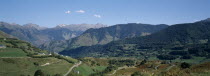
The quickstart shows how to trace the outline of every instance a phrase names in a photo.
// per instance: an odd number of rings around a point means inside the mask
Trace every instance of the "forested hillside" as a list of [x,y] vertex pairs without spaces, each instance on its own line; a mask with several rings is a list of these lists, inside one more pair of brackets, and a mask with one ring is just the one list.
[[160,31],[147,36],[141,37],[137,37],[124,39],[122,40],[114,41],[105,45],[99,45],[82,47],[70,50],[66,50],[60,53],[62,54],[77,57],[83,57],[87,56],[98,57],[130,57],[149,58],[153,58],[165,60],[169,60],[180,59],[184,58],[189,59],[197,57],[203,57],[208,59],[209,57],[209,52],[210,46],[209,42],[210,36],[210,22],[208,18],[207,20],[199,21],[200,22],[191,23],[179,24],[170,26],[167,28]]
[[45,43],[45,44],[41,46],[41,48],[46,49],[52,51],[61,51],[65,49],[70,49],[79,47],[83,46],[100,45],[106,44],[112,41],[114,41],[127,38],[142,36],[146,36],[151,34],[152,33],[156,32],[165,28],[169,26],[163,24],[159,25],[142,24],[130,23],[128,24],[122,24],[114,25],[109,27],[105,27],[96,29],[89,29],[79,36],[72,39],[71,39],[64,41],[53,41],[49,43]]

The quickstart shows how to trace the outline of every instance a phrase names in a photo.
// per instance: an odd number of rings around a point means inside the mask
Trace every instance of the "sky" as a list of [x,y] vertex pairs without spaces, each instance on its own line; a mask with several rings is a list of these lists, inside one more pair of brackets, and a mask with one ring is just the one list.
[[82,24],[80,23],[94,24],[98,23],[110,25],[118,24],[131,23],[136,23],[159,24],[169,24],[169,25],[181,23],[188,23],[210,18],[210,0],[0,0],[0,21],[2,21],[11,23],[15,23],[23,25],[23,24],[32,23],[47,27],[53,27],[59,24]]

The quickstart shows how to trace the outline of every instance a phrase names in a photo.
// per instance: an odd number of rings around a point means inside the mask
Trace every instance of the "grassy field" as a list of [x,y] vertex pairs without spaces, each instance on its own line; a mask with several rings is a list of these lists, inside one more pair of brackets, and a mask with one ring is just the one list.
[[85,76],[87,76],[96,72],[97,71],[102,71],[107,67],[105,66],[91,66],[93,67],[86,65],[88,64],[83,64],[78,67],[73,70],[75,71],[79,71],[80,73],[80,75]]
[[5,49],[1,48],[0,51],[0,57],[26,57],[27,54],[23,51],[21,49],[15,48],[3,48]]
[[97,58],[85,57],[87,58],[83,58],[81,61],[83,62],[80,66],[75,68],[71,73],[75,73],[75,72],[79,71],[79,75],[86,76],[87,76],[94,73],[103,71],[108,65],[107,61],[108,63],[108,59],[104,58]]
[[[0,58],[0,65],[1,67],[0,72],[0,76],[13,76],[28,75],[33,76],[36,70],[41,69],[45,74],[46,75],[51,75],[60,74],[62,75],[68,71],[68,69],[74,64],[71,64],[63,60],[55,58],[28,58],[24,57],[26,58]],[[47,63],[51,63],[49,65],[43,66],[41,66]],[[38,66],[34,64],[35,63],[39,64],[38,65]]]
[[73,70],[75,71],[79,71],[81,75],[85,76],[89,76],[87,75],[94,73],[93,69],[89,66],[85,64],[83,64],[78,67]]

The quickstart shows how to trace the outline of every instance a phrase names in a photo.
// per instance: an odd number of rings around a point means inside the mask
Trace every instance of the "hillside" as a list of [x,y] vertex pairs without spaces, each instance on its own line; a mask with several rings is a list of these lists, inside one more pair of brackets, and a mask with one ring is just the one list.
[[72,65],[73,66],[77,61],[78,60],[68,57],[60,56],[60,55],[48,52],[44,50],[39,49],[27,42],[19,40],[5,33],[0,31],[0,63],[1,67],[0,72],[0,76],[29,76],[27,75],[33,76],[35,72],[39,71],[40,70],[46,75],[61,75],[66,74],[66,73]]
[[79,47],[84,46],[88,46],[100,44],[101,45],[106,44],[112,41],[115,41],[121,39],[129,38],[133,37],[142,36],[150,35],[150,34],[158,31],[167,27],[169,26],[165,25],[157,25],[141,24],[131,23],[129,24],[120,24],[108,27],[106,27],[95,29],[89,29],[79,36],[69,40],[63,41],[53,41],[49,43],[45,43],[45,44],[41,46],[41,48],[53,51],[62,51],[64,49],[70,49]]
[[105,58],[96,58],[86,57],[84,58],[80,58],[80,60],[84,63],[79,66],[80,67],[75,68],[73,72],[70,73],[70,76],[208,76],[210,73],[209,68],[210,63],[208,62],[203,62],[196,64],[185,62],[174,62],[163,60],[144,60],[132,58],[111,58],[113,57]]
[[109,43],[105,45],[99,45],[82,47],[70,50],[66,50],[60,53],[61,54],[67,55],[75,57],[83,57],[87,56],[96,57],[133,57],[153,59],[169,60],[182,59],[196,59],[196,57],[203,57],[204,60],[209,58],[209,52],[210,46],[209,48],[210,42],[209,44],[210,32],[210,22],[207,20],[197,22],[193,23],[178,24],[170,26],[167,28],[160,31],[147,36],[141,37],[128,38],[123,40],[120,40]]
[[13,36],[7,34],[1,31],[0,32],[0,38],[13,38]]
[[32,23],[23,25],[16,24],[12,24],[4,22],[0,22],[0,30],[17,38],[21,40],[22,40],[30,42],[34,45],[38,46],[44,43],[56,40],[67,40],[78,36],[86,30],[90,28],[94,28],[105,27],[105,25],[99,24],[81,24],[76,27],[74,27],[78,25],[76,24],[74,24],[62,26],[59,25],[56,27],[51,28],[41,27],[39,25],[33,24]]

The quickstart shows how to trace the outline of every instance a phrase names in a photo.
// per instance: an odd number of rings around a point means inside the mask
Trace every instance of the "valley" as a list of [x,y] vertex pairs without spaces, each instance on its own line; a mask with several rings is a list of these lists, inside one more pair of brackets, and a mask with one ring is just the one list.
[[208,7],[210,7],[210,0],[0,0],[0,10],[1,8],[0,17],[0,76],[210,76],[210,11]]
[[[185,24],[181,24],[169,26],[163,25],[154,25],[136,24],[116,25],[108,27],[96,29],[90,29],[85,32],[81,35],[68,41],[75,44],[75,39],[86,43],[81,43],[81,46],[72,48],[74,44],[66,45],[61,43],[60,47],[69,47],[64,50],[58,53],[53,51],[42,50],[34,46],[27,42],[18,39],[1,31],[0,35],[0,41],[1,45],[0,52],[0,65],[4,68],[0,70],[0,75],[8,76],[19,75],[23,76],[27,75],[31,76],[35,75],[48,76],[131,76],[141,75],[144,76],[166,76],[170,75],[174,76],[179,75],[183,75],[187,76],[196,75],[208,76],[210,71],[208,66],[210,65],[209,53],[210,45],[208,40],[209,34],[209,23],[208,19],[193,23]],[[116,32],[116,40],[112,40],[104,44],[101,44],[100,41],[95,44],[90,44],[85,41],[79,37],[85,36],[88,33],[95,36],[96,39],[106,37],[107,34],[101,34],[101,32],[94,32],[101,30],[109,29],[113,27],[117,27],[128,28],[128,26],[137,28],[137,26],[142,29],[134,30],[126,35],[118,35],[123,33]],[[150,27],[157,28],[161,27],[163,30],[158,31],[150,34],[151,35],[140,36],[147,31],[140,31],[145,28],[149,28],[154,31],[155,30]],[[132,33],[137,31],[139,31],[134,37],[130,37]],[[197,33],[191,33],[191,31],[184,31],[187,30],[192,30]],[[179,26],[185,27],[189,29],[179,28]],[[88,40],[89,36],[86,36],[84,40]],[[197,29],[205,27],[206,29],[197,30]],[[166,39],[163,37],[172,37]],[[124,32],[129,30],[121,30]],[[180,31],[172,31],[174,30],[182,30]],[[182,34],[186,34],[184,38]],[[108,31],[107,31],[107,33],[113,33]],[[121,38],[121,36],[126,36]]]

